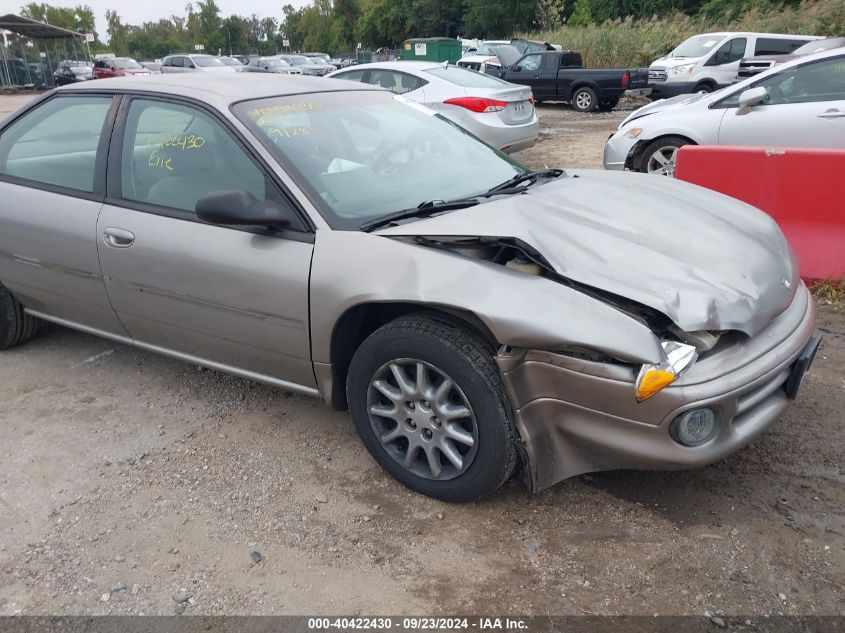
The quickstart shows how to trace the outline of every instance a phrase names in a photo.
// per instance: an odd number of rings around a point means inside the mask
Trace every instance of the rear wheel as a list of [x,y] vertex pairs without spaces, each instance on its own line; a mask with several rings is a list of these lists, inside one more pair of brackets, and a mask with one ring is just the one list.
[[4,350],[20,344],[30,339],[37,333],[41,322],[37,319],[25,313],[22,306],[4,286],[0,283],[0,350]]
[[509,478],[515,468],[517,455],[509,403],[494,358],[495,348],[480,335],[459,321],[435,314],[420,313],[400,318],[382,327],[364,341],[355,354],[350,366],[347,393],[353,420],[360,437],[373,458],[390,474],[404,485],[420,493],[447,501],[459,502],[475,500],[496,490]]
[[571,103],[575,110],[581,112],[590,112],[596,109],[598,105],[596,92],[592,88],[586,87],[583,87],[576,89],[572,96]]
[[670,177],[674,177],[676,166],[677,153],[679,148],[690,143],[688,140],[680,137],[669,136],[656,139],[649,144],[643,152],[639,167],[639,171],[655,175],[661,175]]
[[619,98],[613,98],[611,99],[607,99],[599,103],[598,108],[602,112],[610,111],[617,106],[619,102]]

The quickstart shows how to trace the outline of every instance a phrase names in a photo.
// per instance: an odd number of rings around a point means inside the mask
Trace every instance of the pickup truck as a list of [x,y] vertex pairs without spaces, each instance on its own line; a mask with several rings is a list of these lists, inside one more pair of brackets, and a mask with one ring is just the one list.
[[581,55],[575,51],[550,51],[530,52],[524,55],[514,63],[496,71],[497,76],[508,82],[530,86],[536,101],[568,101],[576,111],[589,112],[596,110],[608,111],[614,108],[625,90],[644,89],[648,87],[648,69],[583,69]]

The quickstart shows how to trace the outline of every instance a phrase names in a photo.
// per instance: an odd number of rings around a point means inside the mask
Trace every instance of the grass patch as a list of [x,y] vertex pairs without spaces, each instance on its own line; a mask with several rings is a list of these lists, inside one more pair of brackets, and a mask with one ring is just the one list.
[[583,26],[563,26],[552,30],[529,33],[528,37],[561,45],[566,49],[581,51],[586,67],[647,67],[651,62],[667,53],[688,37],[696,34],[717,31],[746,31],[838,36],[845,33],[845,0],[804,0],[795,6],[777,6],[765,9],[753,8],[738,15],[723,14],[690,16],[679,12],[669,16],[646,19],[619,18],[602,23]]
[[832,303],[837,303],[845,301],[845,278],[836,280],[838,279],[819,280],[811,284],[810,290],[814,297]]

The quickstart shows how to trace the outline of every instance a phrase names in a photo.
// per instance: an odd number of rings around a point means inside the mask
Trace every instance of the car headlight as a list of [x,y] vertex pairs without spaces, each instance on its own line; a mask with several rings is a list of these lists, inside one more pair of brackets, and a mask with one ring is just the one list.
[[643,133],[643,128],[632,128],[626,132],[625,136],[632,139],[636,139]]
[[679,75],[692,73],[694,69],[697,65],[697,63],[691,63],[693,64],[688,64],[677,66],[672,69],[672,75]]
[[635,384],[635,394],[637,402],[643,402],[674,382],[695,363],[698,357],[696,347],[673,341],[663,341],[661,345],[664,353],[664,359],[658,364],[644,364],[641,368]]

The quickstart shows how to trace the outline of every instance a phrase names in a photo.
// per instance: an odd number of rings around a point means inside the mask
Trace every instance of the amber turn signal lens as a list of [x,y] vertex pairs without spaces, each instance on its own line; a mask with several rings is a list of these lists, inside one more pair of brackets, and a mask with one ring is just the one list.
[[639,403],[651,397],[670,384],[677,380],[678,376],[670,371],[654,368],[644,368],[637,380],[636,389],[636,398]]

